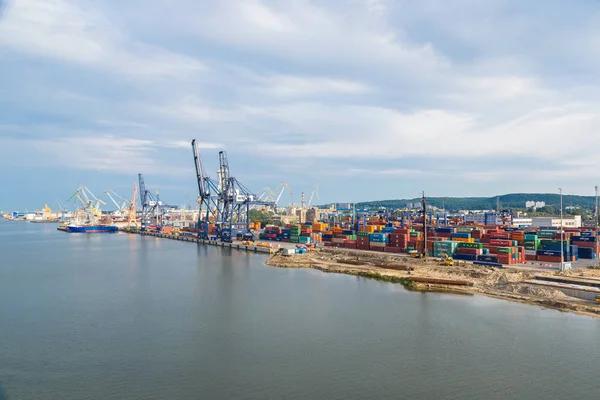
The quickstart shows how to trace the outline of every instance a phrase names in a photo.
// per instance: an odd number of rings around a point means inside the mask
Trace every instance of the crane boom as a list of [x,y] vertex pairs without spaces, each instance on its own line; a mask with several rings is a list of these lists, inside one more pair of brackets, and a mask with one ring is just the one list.
[[199,190],[199,194],[202,201],[206,200],[210,195],[208,188],[207,181],[206,183],[207,177],[204,171],[200,151],[195,139],[190,143],[192,144],[195,166],[197,178],[197,182]]

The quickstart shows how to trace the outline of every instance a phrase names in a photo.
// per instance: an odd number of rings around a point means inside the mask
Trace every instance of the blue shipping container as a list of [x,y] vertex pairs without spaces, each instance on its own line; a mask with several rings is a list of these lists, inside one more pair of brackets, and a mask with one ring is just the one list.
[[477,255],[465,254],[454,254],[453,257],[454,259],[461,260],[472,261],[476,261],[478,256]]
[[481,255],[477,256],[477,258],[478,261],[494,262],[498,262],[498,259],[497,255]]
[[587,236],[589,237],[583,236],[576,236],[572,237],[572,239],[573,242],[596,242],[598,238],[594,236]]
[[471,234],[469,233],[463,233],[459,232],[457,233],[452,233],[452,238],[471,238]]
[[[538,250],[536,253],[536,255],[540,256],[545,256],[560,257],[561,255],[561,253],[559,249],[558,251],[552,250]],[[564,253],[565,256],[568,256],[566,255],[568,254]]]
[[595,258],[594,255],[595,253],[593,248],[579,248],[578,252],[579,256],[579,258],[587,259],[591,259]]

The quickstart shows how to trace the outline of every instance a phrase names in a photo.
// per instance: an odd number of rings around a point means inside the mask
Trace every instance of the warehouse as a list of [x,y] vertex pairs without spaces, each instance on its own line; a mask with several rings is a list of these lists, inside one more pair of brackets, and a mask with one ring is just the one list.
[[[557,228],[561,226],[561,217],[532,217],[532,226],[537,227],[557,227]],[[568,216],[563,218],[562,222],[564,227],[569,228],[580,228],[582,225],[582,221],[581,216]]]

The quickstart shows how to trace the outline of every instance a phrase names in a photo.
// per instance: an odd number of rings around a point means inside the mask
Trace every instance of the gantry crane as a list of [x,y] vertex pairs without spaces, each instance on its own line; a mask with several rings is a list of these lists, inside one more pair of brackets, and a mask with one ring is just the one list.
[[[245,236],[254,239],[253,235],[249,228],[249,215],[251,207],[258,206],[276,208],[276,202],[261,200],[236,179],[231,174],[227,155],[225,151],[219,151],[219,166],[216,183],[206,175],[202,165],[202,161],[195,139],[192,144],[196,169],[196,176],[198,184],[200,201],[200,212],[205,217],[199,217],[198,234],[206,238],[208,234],[207,226],[211,211],[217,227],[217,236],[221,241],[230,242],[239,235]],[[206,215],[202,211],[202,207],[206,208]]]
[[158,189],[153,195],[146,187],[142,173],[138,174],[139,186],[139,194],[142,211],[140,222],[141,222],[141,230],[147,230],[145,229],[154,222],[158,226],[162,225],[166,209],[177,209],[178,206],[166,204],[160,201]]
[[[199,205],[198,224],[198,234],[203,239],[208,239],[209,231],[209,222],[211,218],[216,222],[220,221],[220,216],[218,200],[220,196],[220,182],[213,181],[206,173],[204,169],[199,148],[195,139],[191,141],[193,153],[196,173],[197,183],[199,190],[199,194],[198,201]],[[217,223],[217,230],[220,231],[220,227]]]

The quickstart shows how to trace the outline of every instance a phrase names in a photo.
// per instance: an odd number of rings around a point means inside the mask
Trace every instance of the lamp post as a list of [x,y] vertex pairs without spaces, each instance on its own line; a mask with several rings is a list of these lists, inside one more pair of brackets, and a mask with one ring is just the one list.
[[560,271],[564,271],[572,269],[571,268],[571,263],[569,262],[565,262],[564,259],[564,233],[563,224],[564,226],[563,217],[563,193],[562,188],[559,188],[560,198],[560,210],[561,228],[560,226],[561,232],[561,242],[560,246],[561,252],[561,260],[559,268]]
[[564,269],[564,250],[563,245],[564,247],[563,236],[563,205],[562,188],[559,188],[560,198],[560,213],[561,227],[560,225],[561,233],[561,241],[560,245],[561,255],[560,268],[559,268],[562,272]]

